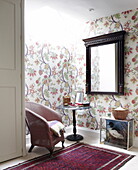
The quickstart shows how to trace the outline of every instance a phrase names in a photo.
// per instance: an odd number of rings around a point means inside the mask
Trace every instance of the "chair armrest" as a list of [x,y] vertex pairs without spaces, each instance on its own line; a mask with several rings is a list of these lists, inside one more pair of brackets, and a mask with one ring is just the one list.
[[26,115],[27,123],[29,127],[30,132],[36,136],[37,134],[37,136],[41,136],[41,134],[47,134],[51,133],[50,130],[50,128],[48,124],[46,119],[32,111],[28,109],[24,109],[26,110]]

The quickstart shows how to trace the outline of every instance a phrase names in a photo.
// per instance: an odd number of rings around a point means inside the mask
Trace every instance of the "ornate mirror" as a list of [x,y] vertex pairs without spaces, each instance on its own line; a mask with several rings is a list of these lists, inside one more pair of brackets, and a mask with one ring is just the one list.
[[91,38],[86,39],[82,40],[85,42],[86,50],[86,93],[89,94],[120,94],[118,95],[124,94],[124,39],[125,31],[118,31],[120,32],[116,32],[99,36]]

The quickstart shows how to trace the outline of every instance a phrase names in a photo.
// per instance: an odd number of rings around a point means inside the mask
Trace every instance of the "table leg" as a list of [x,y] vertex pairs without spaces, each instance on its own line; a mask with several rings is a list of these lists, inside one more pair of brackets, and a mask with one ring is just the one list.
[[76,135],[76,130],[77,132],[76,127],[76,121],[75,110],[73,110],[73,132],[75,137]]
[[68,136],[67,137],[68,140],[73,141],[78,141],[83,139],[83,136],[82,136],[78,134],[76,134],[77,130],[76,129],[76,119],[75,110],[73,110],[73,134]]

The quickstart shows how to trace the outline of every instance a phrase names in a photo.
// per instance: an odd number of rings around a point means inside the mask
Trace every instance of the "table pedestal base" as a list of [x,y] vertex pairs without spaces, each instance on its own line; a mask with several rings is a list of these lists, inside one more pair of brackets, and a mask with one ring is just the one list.
[[83,139],[83,136],[82,136],[78,134],[75,135],[73,134],[66,137],[66,139],[70,141],[78,141]]

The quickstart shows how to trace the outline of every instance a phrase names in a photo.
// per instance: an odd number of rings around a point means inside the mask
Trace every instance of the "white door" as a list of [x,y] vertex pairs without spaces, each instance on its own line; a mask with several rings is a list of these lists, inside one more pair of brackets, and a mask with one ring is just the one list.
[[14,158],[22,155],[22,123],[21,118],[22,120],[21,111],[21,5],[21,0],[0,0],[0,162]]

